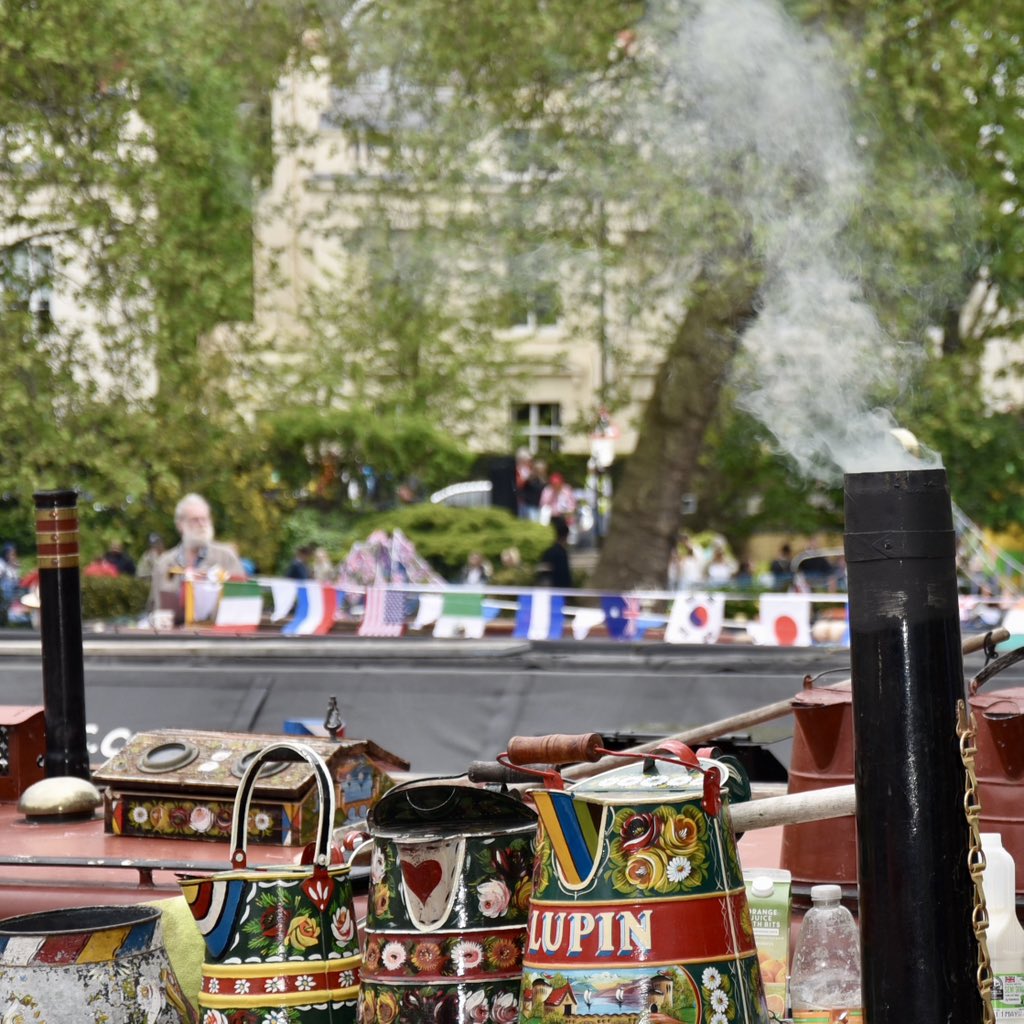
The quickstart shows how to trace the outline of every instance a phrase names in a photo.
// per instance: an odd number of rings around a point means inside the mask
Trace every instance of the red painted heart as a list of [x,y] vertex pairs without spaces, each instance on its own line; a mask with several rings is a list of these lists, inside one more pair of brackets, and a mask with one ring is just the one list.
[[436,889],[442,878],[442,866],[437,860],[425,860],[416,865],[403,861],[401,865],[402,875],[406,885],[418,898],[424,904],[432,892]]

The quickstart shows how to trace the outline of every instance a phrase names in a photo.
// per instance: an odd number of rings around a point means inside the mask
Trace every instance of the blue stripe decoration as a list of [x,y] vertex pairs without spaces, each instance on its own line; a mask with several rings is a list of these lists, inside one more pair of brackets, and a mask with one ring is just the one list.
[[127,956],[148,950],[152,943],[157,921],[153,920],[133,926],[116,952],[115,957]]
[[225,952],[235,932],[235,922],[239,906],[249,883],[245,880],[238,879],[227,881],[224,901],[219,918],[213,929],[204,936],[208,951],[212,957],[218,958]]
[[297,595],[296,603],[293,613],[292,620],[285,625],[282,630],[282,634],[290,635],[295,634],[301,624],[307,617],[309,613],[309,600],[307,591],[307,587],[300,584]]
[[579,808],[577,803],[571,795],[552,791],[550,795],[572,860],[581,881],[588,877],[593,867],[594,853],[586,842],[577,812]]

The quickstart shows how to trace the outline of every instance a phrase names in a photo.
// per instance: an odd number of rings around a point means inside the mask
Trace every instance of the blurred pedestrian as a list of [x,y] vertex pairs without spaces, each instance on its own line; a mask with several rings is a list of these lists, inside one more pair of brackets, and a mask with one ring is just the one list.
[[313,545],[303,544],[296,549],[292,560],[285,573],[286,578],[298,580],[307,580],[313,577],[310,565],[313,552]]
[[321,546],[317,546],[313,552],[312,567],[312,572],[313,578],[319,581],[332,581],[335,577],[335,568],[325,548]]
[[140,558],[136,570],[136,575],[141,578],[148,578],[152,577],[156,562],[165,549],[164,541],[160,534],[154,532],[149,534],[147,548]]
[[569,529],[568,523],[562,517],[555,517],[551,524],[555,533],[555,542],[542,554],[538,569],[538,584],[563,590],[571,589],[573,585],[568,547]]
[[490,581],[493,569],[489,561],[485,559],[480,552],[470,552],[466,563],[461,572],[459,578],[459,583],[487,585]]

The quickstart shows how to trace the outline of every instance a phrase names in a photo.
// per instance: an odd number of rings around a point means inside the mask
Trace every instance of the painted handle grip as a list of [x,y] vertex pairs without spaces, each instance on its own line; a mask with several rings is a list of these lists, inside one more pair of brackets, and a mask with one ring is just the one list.
[[603,737],[597,733],[585,734],[555,734],[533,737],[513,737],[509,742],[507,757],[513,764],[524,765],[537,763],[552,765],[580,762],[595,762],[601,757],[598,751],[603,745]]

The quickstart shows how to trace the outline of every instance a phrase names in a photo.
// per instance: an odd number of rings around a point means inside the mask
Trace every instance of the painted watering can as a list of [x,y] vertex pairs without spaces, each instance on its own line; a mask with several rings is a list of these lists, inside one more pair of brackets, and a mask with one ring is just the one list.
[[172,968],[162,938],[160,909],[148,906],[83,907],[24,915],[0,921],[0,1019],[6,1024],[77,1024],[82,1021],[143,1022],[147,1024],[194,1024],[197,1018]]
[[546,787],[530,791],[540,817],[520,1003],[522,1023],[547,1021],[553,1015],[629,1022],[666,1018],[688,1024],[759,1024],[769,1021],[738,854],[729,819],[728,785],[735,768],[712,758],[699,758],[685,745],[668,739],[659,753],[635,754],[605,750],[599,734],[513,739],[499,762],[520,766],[597,760],[604,755],[633,758],[633,762],[578,783],[568,793],[556,772],[540,772]]
[[[298,743],[283,741],[266,746],[251,760],[240,781],[233,813],[231,870],[207,877],[179,876],[180,885],[207,946],[199,1001],[203,1024],[222,1024],[239,1019],[267,1024],[354,1024],[361,963],[356,932],[348,865],[332,862],[331,840],[335,811],[334,783],[324,762],[313,749]],[[305,852],[302,865],[252,869],[247,865],[246,846],[250,802],[258,774],[267,764],[302,758],[312,766],[319,793],[319,815],[315,840]]]
[[391,789],[369,812],[366,833],[350,833],[345,842],[350,848],[361,838],[371,843],[369,900],[365,929],[364,967],[359,999],[359,1024],[486,1024],[513,1024],[517,1015],[537,816],[523,802],[507,794],[478,788],[460,780],[423,780]]

